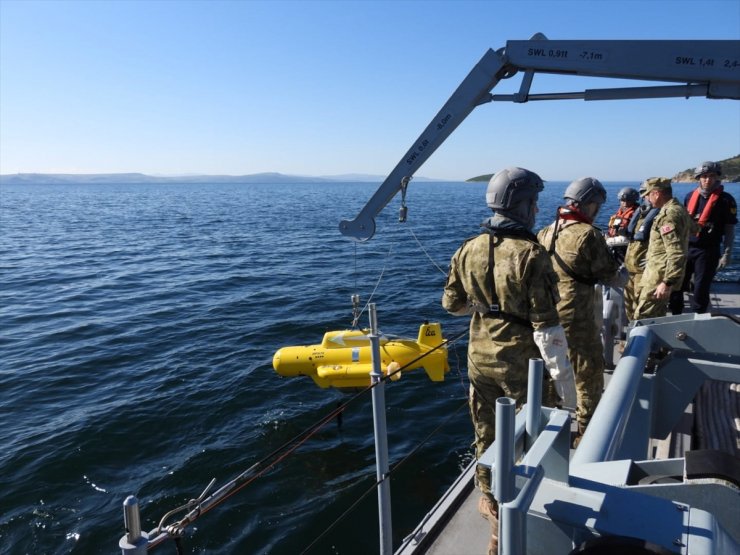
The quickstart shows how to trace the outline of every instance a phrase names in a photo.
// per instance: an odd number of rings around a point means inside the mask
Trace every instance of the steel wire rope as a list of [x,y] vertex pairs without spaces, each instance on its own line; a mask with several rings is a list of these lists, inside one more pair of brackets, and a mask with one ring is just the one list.
[[[393,245],[392,243],[386,256],[386,260],[380,275],[372,292],[368,300],[362,309],[353,319],[352,327],[356,327],[359,319],[367,309],[376,291],[379,286],[387,267],[387,264],[393,249]],[[421,250],[431,263],[443,276],[447,277],[447,272],[442,269],[431,256],[419,239],[410,225],[407,228]],[[355,291],[357,291],[357,278],[358,274],[357,269],[357,242],[354,242],[354,265]]]
[[[361,310],[353,319],[352,328],[356,327],[359,320],[362,315],[367,309],[382,280],[384,274],[394,245],[391,243],[382,269],[374,288],[364,306]],[[355,242],[355,292],[357,289],[357,253],[356,251],[357,247]]]
[[408,229],[422,251],[427,257],[434,267],[435,266],[437,270],[445,276],[447,276],[447,272],[444,271],[434,260],[429,254],[414,232],[412,227],[408,225]]
[[382,482],[386,480],[402,466],[410,458],[447,424],[462,408],[468,404],[467,398],[458,407],[454,409],[450,415],[445,419],[417,444],[409,453],[396,463],[389,470],[381,480],[377,480],[366,490],[343,512],[318,536],[301,552],[301,555],[307,553],[357,507],[359,503],[374,491]]

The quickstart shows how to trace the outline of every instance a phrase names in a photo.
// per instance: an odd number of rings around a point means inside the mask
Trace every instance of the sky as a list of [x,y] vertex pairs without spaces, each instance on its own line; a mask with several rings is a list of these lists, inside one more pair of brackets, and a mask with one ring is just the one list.
[[[0,173],[103,173],[138,172],[157,175],[282,173],[292,175],[389,174],[467,74],[489,48],[498,50],[509,40],[526,40],[539,31],[550,39],[740,39],[740,4],[737,0],[447,1],[294,1],[0,0]],[[525,103],[494,102],[478,107],[417,172],[420,176],[458,181],[511,166],[527,167],[549,180],[569,180],[588,175],[607,181],[637,180],[656,175],[670,175],[706,160],[719,160],[740,154],[740,101],[698,98],[588,102],[577,100]],[[609,80],[536,75],[531,93],[574,91],[608,86]],[[517,91],[521,78],[517,75],[492,91],[498,95]]]

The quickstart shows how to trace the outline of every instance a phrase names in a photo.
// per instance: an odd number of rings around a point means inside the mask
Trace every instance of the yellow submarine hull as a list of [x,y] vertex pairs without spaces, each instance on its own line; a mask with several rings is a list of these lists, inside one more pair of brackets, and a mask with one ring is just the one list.
[[[332,387],[342,388],[353,387],[362,387],[370,385],[370,373],[372,369],[371,349],[368,336],[369,330],[342,330],[326,332],[321,343],[317,345],[284,347],[278,350],[273,357],[273,367],[278,374],[285,377],[310,376],[317,385],[323,388]],[[443,344],[441,325],[437,323],[425,323],[420,326],[418,340],[406,339],[391,339],[380,337],[381,370],[385,373],[394,372],[394,368],[400,368],[403,372],[423,368],[432,381],[443,381],[445,373],[449,371],[447,348]],[[394,380],[400,377],[401,372],[397,372],[391,376]]]

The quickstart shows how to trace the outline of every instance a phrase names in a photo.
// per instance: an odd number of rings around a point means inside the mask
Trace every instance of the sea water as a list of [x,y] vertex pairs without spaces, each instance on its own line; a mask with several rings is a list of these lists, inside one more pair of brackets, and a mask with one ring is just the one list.
[[[423,320],[442,322],[445,337],[461,337],[450,346],[450,371],[444,383],[431,383],[420,369],[386,387],[394,544],[396,548],[472,457],[465,365],[467,319],[448,316],[439,304],[449,258],[465,238],[475,235],[489,212],[484,203],[485,183],[412,183],[407,196],[408,222],[397,223],[398,198],[378,218],[375,238],[360,244],[342,237],[337,222],[354,217],[379,185],[350,183],[273,184],[0,185],[0,553],[113,553],[123,532],[122,501],[130,494],[140,499],[143,530],[152,530],[166,512],[198,496],[213,477],[217,488],[267,456],[273,467],[188,528],[183,542],[186,553],[298,553],[312,545],[310,553],[375,553],[379,550],[370,393],[356,395],[318,388],[309,378],[280,378],[271,368],[272,355],[282,346],[319,343],[325,331],[350,328],[352,320],[351,294],[376,303],[381,331],[414,339]],[[566,183],[552,182],[541,195],[537,228],[551,222]],[[341,421],[331,420],[283,459],[281,447],[346,402]],[[602,225],[617,208],[616,190],[635,183],[607,183],[610,196],[598,220]],[[718,279],[739,281],[740,266],[735,264]],[[692,185],[678,185],[675,194],[681,199]],[[154,550],[173,553],[172,544]],[[341,516],[339,524],[314,543]]]

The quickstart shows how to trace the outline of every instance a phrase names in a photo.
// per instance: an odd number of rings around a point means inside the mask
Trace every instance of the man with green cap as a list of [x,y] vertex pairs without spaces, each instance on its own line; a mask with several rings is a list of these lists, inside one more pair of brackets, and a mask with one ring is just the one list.
[[635,319],[662,317],[666,315],[671,292],[681,286],[686,266],[689,236],[694,227],[692,220],[685,208],[672,195],[671,179],[664,177],[654,177],[646,181],[647,186],[643,195],[652,206],[660,210],[652,225],[646,257],[647,264],[640,283],[640,293],[635,313]]

